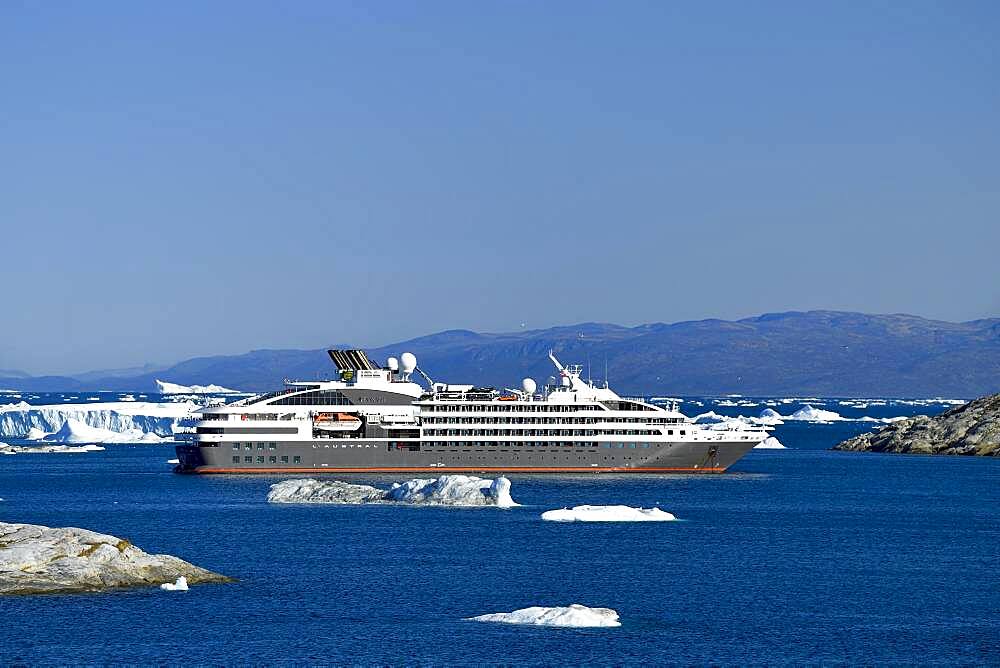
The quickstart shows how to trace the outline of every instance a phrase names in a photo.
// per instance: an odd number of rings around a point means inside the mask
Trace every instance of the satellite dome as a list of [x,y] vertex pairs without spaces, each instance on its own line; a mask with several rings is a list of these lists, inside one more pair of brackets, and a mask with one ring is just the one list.
[[416,356],[409,352],[404,352],[400,357],[400,361],[401,371],[405,374],[410,374],[416,369],[417,363]]
[[387,366],[390,370],[394,372],[398,371],[399,367],[399,361],[394,357],[389,357],[387,360]]
[[534,380],[530,378],[524,378],[522,382],[522,388],[525,393],[533,395],[537,388],[536,384]]

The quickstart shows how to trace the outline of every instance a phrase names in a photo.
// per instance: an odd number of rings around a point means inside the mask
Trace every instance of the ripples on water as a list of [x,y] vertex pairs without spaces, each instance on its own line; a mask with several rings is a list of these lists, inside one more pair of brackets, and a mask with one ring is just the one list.
[[[148,551],[171,553],[240,579],[238,584],[198,586],[183,594],[150,589],[94,595],[0,599],[0,659],[5,663],[125,662],[130,663],[611,663],[1000,663],[1000,460],[826,452],[825,447],[872,425],[837,422],[830,425],[785,424],[775,434],[790,450],[752,452],[726,476],[544,478],[513,476],[513,497],[525,506],[511,510],[267,505],[266,490],[279,478],[178,476],[168,473],[172,449],[161,446],[108,446],[107,451],[77,455],[18,455],[4,458],[0,470],[0,519],[60,526],[81,526],[129,538]],[[468,622],[464,617],[531,606],[575,603],[616,608],[624,626],[610,629],[546,629]],[[578,504],[620,504],[668,509],[683,522],[635,524],[554,524],[538,519],[543,510]]]

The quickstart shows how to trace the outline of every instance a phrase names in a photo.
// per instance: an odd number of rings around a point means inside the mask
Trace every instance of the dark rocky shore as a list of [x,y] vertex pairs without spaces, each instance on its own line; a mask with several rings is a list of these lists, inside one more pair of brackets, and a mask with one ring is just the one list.
[[980,398],[933,417],[921,415],[892,423],[875,432],[861,434],[834,446],[833,450],[925,454],[1000,456],[1000,393]]

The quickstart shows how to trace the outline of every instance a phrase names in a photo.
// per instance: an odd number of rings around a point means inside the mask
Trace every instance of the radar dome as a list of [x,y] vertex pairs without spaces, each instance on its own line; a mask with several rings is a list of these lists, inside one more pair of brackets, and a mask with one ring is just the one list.
[[404,352],[400,357],[400,361],[401,371],[406,374],[412,373],[416,369],[417,363],[416,356],[409,352]]
[[389,357],[387,360],[387,366],[390,370],[394,372],[398,371],[399,367],[399,361],[394,357]]
[[534,394],[537,388],[536,383],[533,379],[529,378],[524,378],[522,382],[522,388],[525,393],[530,394]]

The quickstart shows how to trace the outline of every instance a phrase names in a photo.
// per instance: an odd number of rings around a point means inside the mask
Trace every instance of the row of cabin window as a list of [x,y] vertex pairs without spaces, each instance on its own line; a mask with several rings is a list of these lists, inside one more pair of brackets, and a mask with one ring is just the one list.
[[424,443],[426,447],[438,446],[453,447],[473,447],[477,446],[500,447],[508,447],[512,446],[521,447],[565,447],[618,448],[651,448],[651,443],[615,443],[609,442],[605,443],[591,442],[557,442],[553,441],[537,442],[507,441],[500,442],[492,441],[457,442],[443,442]]
[[498,402],[499,403],[478,406],[466,404],[452,405],[421,405],[421,412],[570,412],[603,410],[598,405],[582,405],[518,404]]
[[[254,463],[254,457],[252,456],[243,456],[243,463]],[[277,463],[279,459],[275,456],[268,456],[268,463]],[[292,463],[299,464],[301,463],[301,456],[293,456]],[[281,463],[285,464],[289,463],[289,456],[281,456]],[[256,463],[264,463],[265,459],[264,456],[256,456]],[[232,463],[240,463],[240,456],[236,455],[232,457]]]
[[515,436],[568,436],[579,435],[583,436],[604,435],[660,435],[661,431],[655,430],[601,430],[535,429],[519,430],[515,429],[507,430],[477,430],[455,429],[424,429],[424,434],[428,436],[443,436],[450,435],[473,436],[498,436],[502,435]]
[[[268,450],[277,450],[277,442],[256,442],[256,450],[264,450],[266,445]],[[254,450],[254,443],[248,442],[243,443],[237,442],[233,442],[232,447],[233,450],[240,450],[242,445],[245,450]]]
[[463,418],[451,417],[443,418],[422,416],[422,423],[427,424],[588,424],[603,423],[626,424],[666,424],[682,421],[678,419],[658,418],[651,419],[641,418],[613,418],[591,417],[586,418],[574,417],[506,418],[469,417]]

